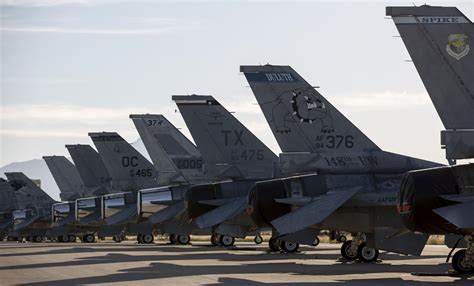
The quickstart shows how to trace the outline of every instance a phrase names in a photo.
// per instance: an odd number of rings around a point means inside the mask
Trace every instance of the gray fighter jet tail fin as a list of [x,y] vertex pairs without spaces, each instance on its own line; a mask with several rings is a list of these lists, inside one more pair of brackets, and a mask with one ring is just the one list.
[[154,164],[158,169],[160,177],[160,181],[177,182],[177,183],[202,181],[206,178],[203,172],[203,164],[200,152],[192,142],[187,138],[171,123],[162,115],[148,114],[135,114],[129,116],[133,121],[148,152]]
[[42,156],[47,165],[54,179],[60,190],[60,197],[62,201],[70,201],[85,196],[85,189],[84,184],[76,168],[66,157],[62,156]]
[[13,188],[19,193],[19,205],[23,208],[27,206],[42,207],[50,207],[55,201],[45,192],[39,187],[29,178],[25,174],[21,172],[6,172],[5,175]]
[[474,24],[455,7],[435,7],[424,5],[419,7],[386,7],[386,14],[392,18],[423,82],[445,127],[449,129],[474,129],[474,83],[473,79],[474,69]]
[[240,69],[244,74],[283,152],[308,152],[312,153],[333,152],[356,152],[380,150],[375,144],[340,112],[312,86],[289,66],[281,66],[265,65],[263,66],[241,66]]
[[277,160],[276,155],[250,131],[217,101],[212,96],[208,96],[190,95],[192,96],[173,96],[172,98],[177,105],[184,120],[194,139],[206,165],[206,167],[212,175],[218,178],[233,178],[237,177],[254,178],[269,178],[275,175]]
[[93,141],[112,179],[111,183],[114,190],[122,192],[154,187],[158,186],[158,176],[157,171],[153,165],[140,153],[117,133],[113,132],[100,132],[96,133],[88,133]]
[[83,182],[86,189],[86,197],[103,195],[111,192],[111,188],[110,184],[111,178],[99,154],[89,145],[73,144],[75,145],[65,145]]

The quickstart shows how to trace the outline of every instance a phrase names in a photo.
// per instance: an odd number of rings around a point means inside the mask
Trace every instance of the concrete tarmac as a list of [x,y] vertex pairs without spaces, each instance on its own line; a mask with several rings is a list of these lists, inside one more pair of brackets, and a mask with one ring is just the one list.
[[[474,277],[462,278],[445,275],[451,266],[444,261],[449,250],[446,246],[427,246],[421,257],[410,257],[387,253],[381,253],[379,262],[374,264],[352,263],[342,263],[338,261],[340,244],[322,244],[317,247],[302,247],[301,252],[293,254],[269,253],[265,243],[258,246],[252,243],[237,242],[235,247],[231,249],[210,246],[209,243],[199,242],[192,245],[182,246],[167,245],[163,242],[157,242],[153,245],[138,245],[132,242],[104,242],[91,244],[75,243],[20,243],[0,243],[0,285],[116,285],[169,285],[173,286],[190,285],[361,285],[474,285]],[[413,276],[410,272],[432,273],[428,276]]]

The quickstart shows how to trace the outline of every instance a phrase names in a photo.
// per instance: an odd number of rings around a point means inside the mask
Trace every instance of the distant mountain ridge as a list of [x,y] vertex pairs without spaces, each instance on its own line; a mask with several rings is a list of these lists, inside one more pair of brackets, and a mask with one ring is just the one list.
[[[54,199],[59,201],[59,190],[44,160],[42,159],[32,159],[32,160],[20,162],[14,162],[1,167],[0,170],[0,177],[6,178],[4,174],[6,172],[22,172],[26,174],[29,178],[34,179],[41,179],[41,188],[49,195]],[[138,139],[130,144],[135,148],[149,160],[150,160],[149,156],[145,148],[141,139]],[[71,158],[67,158],[72,161]]]

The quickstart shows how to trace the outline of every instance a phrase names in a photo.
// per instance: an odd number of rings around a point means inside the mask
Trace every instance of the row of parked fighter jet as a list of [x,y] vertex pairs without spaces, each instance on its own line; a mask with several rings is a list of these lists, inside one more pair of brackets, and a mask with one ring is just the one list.
[[[217,101],[211,96],[172,96],[196,144],[190,141],[162,115],[130,115],[151,158],[153,164],[115,132],[88,133],[99,153],[88,145],[66,145],[74,163],[61,156],[49,156],[44,158],[60,189],[62,202],[55,202],[22,173],[6,173],[8,181],[1,181],[1,194],[4,202],[1,228],[10,239],[22,237],[40,241],[45,235],[61,241],[72,241],[78,236],[85,242],[93,242],[96,236],[113,236],[118,242],[126,235],[137,235],[139,242],[150,243],[156,233],[169,234],[171,242],[187,244],[191,234],[209,234],[214,245],[232,246],[235,237],[255,236],[255,242],[260,243],[262,230],[271,230],[270,249],[295,252],[300,244],[314,245],[321,229],[352,232],[352,240],[342,243],[341,254],[348,260],[376,261],[380,250],[420,256],[429,234],[456,234],[467,241],[466,249],[459,250],[452,258],[453,267],[460,273],[473,273],[474,249],[473,239],[474,169],[472,165],[443,166],[437,163],[383,151],[289,66],[240,66],[283,153],[277,156]],[[473,156],[474,134],[474,57],[467,40],[474,38],[473,25],[457,8],[423,6],[419,7],[387,7],[387,14],[392,17],[447,130],[441,132],[449,159],[463,159]],[[458,239],[450,245],[456,248],[462,245]]]

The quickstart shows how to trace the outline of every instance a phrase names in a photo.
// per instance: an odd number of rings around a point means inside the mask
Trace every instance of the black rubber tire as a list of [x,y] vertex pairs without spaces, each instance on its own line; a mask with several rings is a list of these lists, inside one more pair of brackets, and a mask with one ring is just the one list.
[[84,237],[84,241],[82,242],[89,243],[94,243],[95,241],[95,236],[92,234],[86,234]]
[[299,249],[299,244],[294,242],[285,241],[281,241],[280,247],[284,252],[289,253],[294,253],[298,251]]
[[138,243],[141,244],[143,243],[143,235],[142,234],[138,234],[136,238]]
[[121,241],[120,237],[118,236],[120,235],[114,235],[113,237],[113,241],[117,243],[120,243]]
[[178,235],[177,238],[178,243],[181,245],[186,245],[190,243],[190,236],[188,235]]
[[153,243],[154,239],[154,236],[151,234],[143,234],[141,239],[144,244],[149,244]]
[[219,235],[217,234],[212,234],[210,240],[213,246],[220,246]]
[[320,244],[320,240],[319,237],[316,237],[312,245],[313,246],[318,246]]
[[63,236],[61,236],[62,242],[67,243],[69,242],[69,236],[65,235]]
[[345,259],[349,261],[353,261],[353,260],[357,259],[357,253],[352,254],[348,252],[349,247],[350,248],[352,241],[353,240],[349,240],[345,242],[344,242],[341,247],[341,254]]
[[178,235],[172,234],[169,235],[169,240],[171,244],[176,244],[178,243],[177,236]]
[[452,260],[452,268],[460,274],[469,274],[474,273],[474,267],[470,266],[463,265],[463,261],[465,256],[466,251],[467,250],[463,249],[458,251],[453,255]]
[[68,239],[70,243],[75,243],[77,241],[77,237],[74,235],[68,235]]
[[268,242],[270,250],[274,251],[277,252],[275,251],[280,251],[280,243],[279,239],[274,238],[270,238],[269,243]]
[[341,243],[343,243],[347,241],[347,237],[344,235],[342,235],[338,237],[337,241]]
[[235,242],[235,238],[231,236],[223,235],[221,235],[219,239],[220,244],[225,247],[229,247],[233,246]]
[[263,239],[262,236],[258,235],[254,237],[254,243],[258,245],[262,243],[263,243]]
[[43,241],[43,238],[40,236],[34,236],[33,239],[34,244],[35,243],[39,243]]
[[357,253],[357,258],[362,261],[366,263],[371,263],[377,261],[379,255],[379,251],[380,250],[367,247],[365,241],[358,246]]

